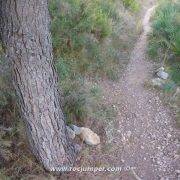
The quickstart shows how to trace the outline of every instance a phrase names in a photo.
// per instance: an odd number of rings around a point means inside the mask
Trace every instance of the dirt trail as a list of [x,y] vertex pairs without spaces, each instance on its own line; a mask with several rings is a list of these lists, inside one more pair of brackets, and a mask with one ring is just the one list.
[[152,63],[146,60],[147,35],[150,30],[150,25],[149,20],[155,6],[147,11],[143,21],[143,32],[136,44],[131,56],[127,69],[126,69],[120,82],[116,83],[108,82],[103,83],[103,86],[106,92],[105,102],[108,104],[112,104],[118,113],[116,122],[110,123],[107,129],[107,134],[111,137],[109,141],[114,143],[118,150],[113,152],[113,156],[116,157],[116,161],[120,160],[124,167],[130,166],[136,168],[130,173],[133,174],[129,177],[130,171],[124,173],[123,179],[141,179],[145,180],[168,179],[178,179],[178,175],[180,168],[180,164],[178,152],[179,144],[176,129],[173,127],[174,121],[173,115],[168,108],[164,106],[156,93],[149,89],[145,88],[144,84],[146,81],[150,81],[150,72],[152,69]]
[[[174,127],[175,121],[172,113],[161,101],[156,92],[144,86],[145,82],[151,80],[153,63],[146,59],[147,33],[151,30],[149,20],[155,6],[147,11],[143,21],[143,31],[137,42],[131,55],[130,61],[121,79],[117,82],[107,81],[99,82],[104,92],[104,103],[113,107],[117,113],[117,117],[108,121],[106,125],[106,133],[107,139],[103,140],[101,138],[101,143],[99,146],[90,148],[90,153],[85,153],[81,157],[81,166],[92,166],[119,167],[123,169],[119,172],[71,173],[69,179],[77,179],[90,180],[88,179],[99,180],[120,180],[118,179],[127,180],[165,180],[180,179],[180,165],[178,148],[179,148],[178,132]],[[97,127],[96,132],[101,131],[101,127]],[[91,127],[95,127],[93,124]]]

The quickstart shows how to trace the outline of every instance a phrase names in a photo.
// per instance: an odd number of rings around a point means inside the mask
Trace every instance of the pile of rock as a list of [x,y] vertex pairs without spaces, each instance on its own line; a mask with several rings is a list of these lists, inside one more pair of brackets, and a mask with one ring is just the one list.
[[100,142],[100,137],[90,129],[89,128],[74,126],[76,125],[70,125],[72,126],[67,126],[67,130],[68,134],[71,139],[74,139],[77,134],[82,140],[83,141],[87,144],[90,145],[98,145]]
[[165,71],[164,67],[159,67],[161,68],[157,69],[156,74],[157,77],[153,79],[152,78],[152,82],[153,86],[157,86],[162,88],[165,82],[165,80],[167,80],[169,76],[170,75],[166,72]]
[[168,79],[169,75],[167,72],[166,73],[164,67],[160,67],[157,71],[156,73],[158,77],[164,80]]

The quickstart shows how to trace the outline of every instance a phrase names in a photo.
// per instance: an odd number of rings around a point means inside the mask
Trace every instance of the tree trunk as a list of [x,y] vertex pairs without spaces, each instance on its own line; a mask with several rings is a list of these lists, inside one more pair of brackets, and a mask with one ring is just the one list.
[[26,125],[26,130],[31,148],[34,154],[42,163],[47,170],[59,168],[65,166],[72,166],[75,159],[75,151],[74,147],[68,138],[60,101],[60,97],[58,89],[58,80],[53,63],[51,36],[49,29],[49,25],[50,19],[48,11],[48,5],[47,0],[0,0],[0,28],[1,38],[9,61],[11,66],[14,86],[17,94],[22,115]]

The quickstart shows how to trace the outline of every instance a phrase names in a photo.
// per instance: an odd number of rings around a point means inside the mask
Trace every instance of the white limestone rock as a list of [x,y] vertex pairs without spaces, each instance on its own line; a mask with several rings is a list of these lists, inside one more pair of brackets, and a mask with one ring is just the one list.
[[81,130],[81,132],[80,136],[83,141],[85,141],[86,144],[91,145],[96,145],[100,144],[100,137],[90,129],[88,128],[82,127]]
[[160,70],[162,71],[158,71],[157,74],[158,77],[165,80],[168,79],[169,75],[169,74],[164,71]]

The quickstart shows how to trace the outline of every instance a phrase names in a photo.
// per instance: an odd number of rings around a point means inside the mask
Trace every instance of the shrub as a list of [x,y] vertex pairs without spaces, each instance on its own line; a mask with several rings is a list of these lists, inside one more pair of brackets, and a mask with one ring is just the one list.
[[169,67],[170,65],[169,69],[172,80],[176,83],[177,86],[180,86],[180,65],[179,61],[175,61],[177,62],[170,63]]
[[[107,11],[107,5],[108,1],[106,0],[105,6],[101,7],[103,1],[99,1],[93,0],[94,1],[86,0],[87,1],[79,0],[70,0],[66,1],[62,0],[52,0],[49,7],[52,18],[52,23],[51,28],[53,40],[53,46],[56,53],[57,54],[61,53],[61,55],[67,52],[71,51],[78,51],[82,49],[85,42],[85,38],[84,33],[92,33],[99,39],[105,38],[111,33],[110,16],[112,16],[112,10]],[[64,12],[60,10],[64,8]],[[111,5],[109,9],[112,9]]]
[[152,19],[152,26],[153,30],[149,37],[149,45],[148,49],[149,55],[153,58],[157,58],[161,60],[161,65],[166,66],[167,71],[170,75],[170,79],[166,81],[163,87],[164,94],[165,96],[163,97],[166,102],[173,108],[176,115],[177,125],[179,126],[180,119],[179,112],[179,97],[176,93],[176,89],[178,90],[176,87],[180,85],[180,63],[179,59],[180,55],[180,18],[179,20],[180,14],[180,2],[175,0],[161,0],[159,5],[156,10],[154,17]]
[[[92,93],[88,91],[84,84],[86,77],[96,78],[102,77],[106,77],[113,80],[117,80],[118,79],[120,63],[118,54],[120,46],[114,43],[115,41],[121,44],[127,43],[127,41],[121,42],[119,38],[122,29],[121,24],[122,19],[118,11],[117,0],[52,0],[50,2],[49,9],[52,20],[51,27],[54,55],[57,69],[60,79],[60,83],[64,96],[64,110],[68,121],[80,120],[81,121],[90,116],[92,110],[96,103],[94,98],[92,97]],[[125,21],[122,25],[126,25]]]
[[176,55],[180,55],[180,22],[178,17],[180,16],[180,3],[172,1],[168,1],[166,0],[167,1],[162,1],[158,8],[157,9],[152,23],[153,29],[153,31],[150,37],[151,38],[149,46],[149,51],[150,55],[154,56],[157,55],[158,50],[161,49],[167,52],[172,52]]
[[131,10],[135,12],[139,11],[140,7],[139,3],[135,0],[122,0],[124,5],[125,5],[126,8],[130,8]]

